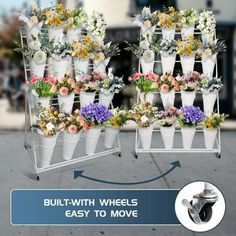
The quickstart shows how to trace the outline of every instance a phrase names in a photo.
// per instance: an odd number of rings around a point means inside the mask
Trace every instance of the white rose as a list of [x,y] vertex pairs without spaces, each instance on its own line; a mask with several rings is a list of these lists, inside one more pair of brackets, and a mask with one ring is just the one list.
[[144,123],[148,122],[149,118],[148,120],[148,116],[147,118],[144,114],[141,118],[141,122]]
[[148,7],[144,7],[142,11],[143,13],[147,15],[151,14],[150,8]]
[[50,131],[52,131],[55,127],[50,121],[48,124],[47,122],[46,128]]
[[41,44],[39,40],[34,40],[36,41],[31,41],[29,45],[29,48],[37,51],[40,50]]
[[154,59],[154,52],[151,50],[145,50],[142,57],[143,57],[144,61],[147,62],[152,62]]
[[144,40],[139,42],[141,43],[139,44],[140,48],[145,50],[149,49],[150,43],[148,41]]
[[38,51],[35,53],[33,58],[36,64],[42,64],[46,62],[46,53],[40,50],[41,51]]

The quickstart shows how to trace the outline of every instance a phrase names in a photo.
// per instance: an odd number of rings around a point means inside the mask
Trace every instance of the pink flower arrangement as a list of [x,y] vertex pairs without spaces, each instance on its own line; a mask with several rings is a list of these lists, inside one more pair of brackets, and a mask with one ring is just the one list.
[[61,122],[59,126],[59,130],[64,132],[65,131],[66,131],[72,134],[75,134],[83,130],[85,132],[87,132],[89,128],[86,122],[82,116],[80,116],[80,112],[77,108],[71,115],[67,116],[64,117]]
[[168,92],[172,90],[179,91],[179,85],[175,77],[170,73],[167,72],[161,76],[159,81],[158,83],[158,87],[161,92]]
[[58,79],[55,86],[57,87],[53,87],[53,90],[57,89],[59,95],[66,96],[72,93],[73,92],[77,94],[81,93],[80,92],[80,90],[79,86],[73,78],[69,75],[65,75],[64,77]]
[[138,88],[139,88],[141,92],[146,92],[144,93],[150,92],[154,92],[156,89],[156,84],[159,80],[159,78],[155,73],[149,72],[151,73],[142,74],[144,73],[134,73],[133,76],[130,77],[129,76],[128,81],[134,82]]

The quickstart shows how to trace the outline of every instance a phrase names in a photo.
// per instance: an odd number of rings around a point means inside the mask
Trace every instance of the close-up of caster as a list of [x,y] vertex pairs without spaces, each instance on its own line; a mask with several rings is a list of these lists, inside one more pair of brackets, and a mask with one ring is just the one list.
[[40,178],[37,174],[36,179],[38,181],[40,181]]
[[138,159],[138,154],[135,154],[134,158],[135,156],[135,159]]
[[120,153],[117,155],[120,157],[123,155]]

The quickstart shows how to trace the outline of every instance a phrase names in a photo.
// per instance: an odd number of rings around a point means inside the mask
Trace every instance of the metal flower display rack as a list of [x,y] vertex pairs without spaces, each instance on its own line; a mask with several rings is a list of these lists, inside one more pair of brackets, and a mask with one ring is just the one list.
[[[150,148],[143,148],[140,135],[138,128],[136,128],[135,143],[135,158],[138,158],[138,154],[145,153],[211,153],[215,154],[219,158],[221,158],[221,137],[220,128],[217,128],[217,134],[216,141],[213,148],[205,148],[204,142],[200,143],[193,143],[192,148],[186,148],[182,147],[182,143],[175,142],[181,139],[181,127],[175,127],[174,136],[174,140],[173,144],[171,148],[166,148],[163,142],[162,145],[162,136],[161,132],[160,127],[156,126],[158,127],[154,127],[153,132],[151,146]],[[196,136],[201,136],[203,141],[203,134],[204,130],[201,126],[196,127]],[[214,106],[216,106],[216,112],[220,114],[219,105],[219,94],[217,91],[216,98],[216,102]],[[161,28],[156,28],[154,33],[158,38],[163,36]],[[154,63],[154,70],[157,66],[161,67],[161,63],[162,63],[161,59],[157,61],[155,58]],[[216,60],[214,77],[218,78],[218,69],[217,60]],[[181,31],[175,31],[175,38],[180,38],[181,34]],[[194,35],[201,35],[201,33],[198,29],[194,28]],[[161,95],[159,91],[158,92],[154,92],[155,96],[160,99]],[[139,61],[139,66],[138,71],[141,72],[141,68],[142,58]],[[177,98],[180,97],[181,92],[175,92]],[[195,63],[201,63],[201,60],[195,60]],[[181,63],[181,60],[176,60],[175,63]],[[201,96],[203,92],[195,92]],[[139,102],[140,97],[137,95],[137,101]],[[141,38],[141,31],[140,36],[141,40]],[[213,37],[216,38],[216,35]]]
[[[39,164],[40,153],[39,152],[39,135],[37,132],[37,128],[33,125],[36,124],[36,110],[37,106],[34,100],[35,99],[30,90],[26,88],[25,93],[25,139],[24,146],[28,153],[33,163],[34,168],[36,173],[36,179],[39,180],[39,174],[44,172],[63,167],[100,157],[112,154],[118,154],[118,156],[121,156],[121,149],[120,145],[119,134],[116,136],[115,145],[111,148],[105,148],[104,143],[104,132],[103,130],[98,142],[97,149],[95,153],[90,155],[86,155],[85,150],[85,136],[86,135],[82,134],[74,153],[73,158],[69,160],[65,160],[62,158],[63,148],[63,135],[59,133],[57,139],[52,158],[52,163],[45,167],[40,167]],[[31,78],[30,71],[30,67],[26,59],[23,54],[24,69],[26,82],[29,82]],[[21,26],[20,31],[21,43],[22,47],[27,46],[27,37],[26,30],[25,26]],[[52,102],[52,106],[58,107],[58,99],[53,97]],[[79,95],[75,95],[74,104],[80,105]],[[50,65],[46,64],[45,72],[49,70],[49,66]],[[92,71],[93,65],[89,64],[90,71]],[[97,96],[94,101],[98,100]],[[48,29],[42,29],[46,31]],[[71,67],[74,69],[74,66]]]

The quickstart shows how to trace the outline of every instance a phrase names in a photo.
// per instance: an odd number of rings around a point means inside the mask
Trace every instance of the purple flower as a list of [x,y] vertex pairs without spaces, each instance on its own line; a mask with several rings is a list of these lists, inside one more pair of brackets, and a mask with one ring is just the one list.
[[86,120],[96,125],[101,125],[106,122],[106,121],[112,117],[112,112],[110,111],[104,106],[98,103],[93,103],[95,104],[90,104],[81,108],[80,115],[84,117],[85,119]]
[[190,106],[186,106],[180,109],[180,113],[181,113],[179,118],[181,122],[187,125],[192,126],[192,125],[194,126],[202,122],[205,117],[204,111],[203,113],[199,107]]

